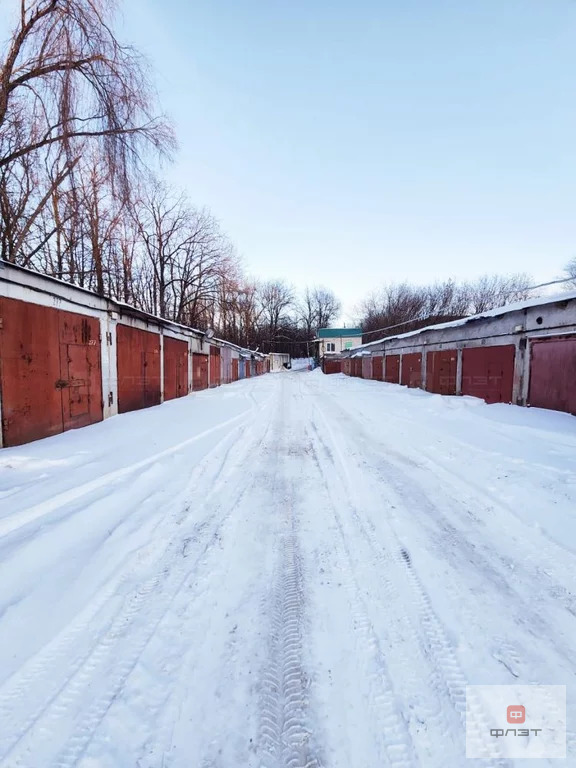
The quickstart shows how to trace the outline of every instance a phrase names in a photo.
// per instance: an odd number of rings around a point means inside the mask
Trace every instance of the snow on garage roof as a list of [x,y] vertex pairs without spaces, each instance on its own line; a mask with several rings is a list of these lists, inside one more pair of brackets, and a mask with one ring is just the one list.
[[461,326],[471,322],[492,317],[497,317],[514,312],[534,307],[547,305],[565,301],[576,300],[576,291],[571,291],[547,297],[534,298],[516,302],[502,306],[473,315],[455,320],[428,326],[409,332],[383,337],[376,340],[359,346],[354,349],[355,352],[390,340],[411,337],[429,331],[446,329]]

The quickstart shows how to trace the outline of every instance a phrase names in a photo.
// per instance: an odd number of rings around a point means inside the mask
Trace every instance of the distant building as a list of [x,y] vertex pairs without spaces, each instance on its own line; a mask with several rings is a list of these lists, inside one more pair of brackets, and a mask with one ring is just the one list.
[[326,356],[337,355],[345,351],[350,350],[362,344],[362,329],[358,328],[320,328],[317,332],[317,336],[314,342],[318,344],[318,357],[323,358]]

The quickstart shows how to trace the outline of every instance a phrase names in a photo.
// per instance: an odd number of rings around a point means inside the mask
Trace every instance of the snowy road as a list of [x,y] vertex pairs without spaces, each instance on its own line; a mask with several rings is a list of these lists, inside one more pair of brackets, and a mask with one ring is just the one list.
[[[444,398],[380,383],[294,370],[234,384],[0,454],[0,766],[12,768],[320,768],[460,768],[465,765],[465,685],[471,684],[545,683],[567,685],[570,713],[576,670],[576,418],[561,414],[484,404],[468,398]],[[530,765],[576,765],[576,730],[569,720],[569,760],[533,760]],[[520,766],[520,762],[498,760],[475,765]]]

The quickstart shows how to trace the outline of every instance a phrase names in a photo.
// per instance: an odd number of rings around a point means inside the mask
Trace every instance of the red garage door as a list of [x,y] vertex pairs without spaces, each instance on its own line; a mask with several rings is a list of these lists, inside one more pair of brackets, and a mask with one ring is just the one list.
[[422,379],[422,357],[421,353],[410,353],[402,355],[401,376],[401,384],[411,388],[417,388],[421,387]]
[[442,350],[427,353],[427,384],[426,389],[430,392],[446,395],[456,395],[457,361],[457,350]]
[[505,402],[510,403],[512,399],[515,352],[515,345],[500,345],[496,346],[464,349],[462,355],[462,394],[478,397],[489,403]]
[[208,388],[208,354],[193,353],[193,391],[203,390]]
[[374,356],[372,359],[372,378],[375,380],[383,380],[383,356]]
[[220,348],[216,347],[210,347],[210,387],[216,387],[220,385],[221,373]]
[[102,417],[102,403],[100,325],[98,319],[6,298],[0,298],[0,358],[4,445],[13,446],[100,421]]
[[393,383],[397,384],[400,383],[400,355],[386,355],[385,360],[385,381],[389,383]]
[[324,374],[331,374],[340,373],[341,369],[341,361],[339,360],[328,359],[324,358],[322,367]]
[[164,337],[164,399],[169,400],[186,395],[188,391],[188,344],[186,341]]
[[576,415],[576,337],[531,341],[531,356],[529,402],[531,406],[563,411]]
[[117,327],[118,402],[119,414],[160,404],[161,396],[160,351],[160,339],[159,334],[120,324]]
[[232,361],[232,381],[234,382],[238,381],[239,375],[239,361],[237,358],[233,358]]

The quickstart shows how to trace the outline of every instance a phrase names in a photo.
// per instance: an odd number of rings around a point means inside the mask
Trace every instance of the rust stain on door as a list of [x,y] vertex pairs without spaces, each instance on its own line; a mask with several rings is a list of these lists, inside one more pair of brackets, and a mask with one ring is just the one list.
[[372,358],[372,378],[375,380],[383,381],[383,356],[377,355]]
[[385,381],[389,383],[400,384],[400,355],[386,355],[385,360]]
[[328,358],[324,358],[322,364],[323,372],[326,374],[331,374],[340,373],[341,369],[341,361]]
[[184,396],[188,393],[188,342],[168,337],[164,337],[164,400],[168,400]]
[[193,391],[203,390],[208,388],[208,354],[193,353]]
[[457,350],[453,349],[446,350],[432,351],[427,353],[427,362],[426,387],[427,391],[444,395],[456,395],[457,363]]
[[3,431],[5,446],[18,445],[100,421],[102,417],[102,396],[100,342],[100,325],[98,319],[14,299],[0,298],[0,315],[2,322],[0,333],[0,351]]
[[160,338],[158,334],[129,326],[121,324],[117,325],[117,361],[118,383],[118,413],[123,413],[148,407],[159,404],[161,395],[160,358]]
[[221,379],[221,371],[220,348],[211,346],[210,351],[210,387],[216,387],[220,385]]
[[409,353],[402,356],[401,375],[401,384],[411,388],[417,388],[421,387],[422,379],[422,357],[421,353]]

